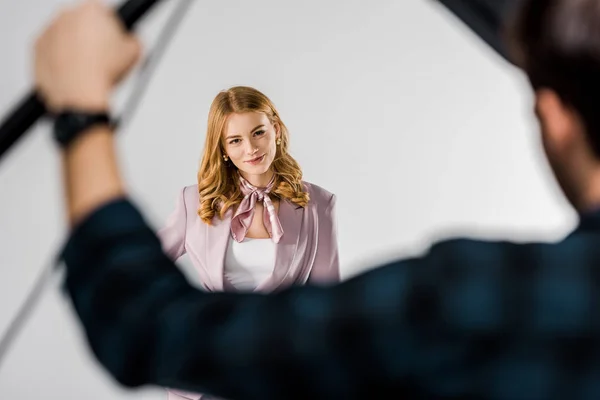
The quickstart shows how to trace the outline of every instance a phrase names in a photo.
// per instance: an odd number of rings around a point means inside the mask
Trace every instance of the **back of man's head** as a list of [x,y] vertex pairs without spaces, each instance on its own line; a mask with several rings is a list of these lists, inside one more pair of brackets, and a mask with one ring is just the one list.
[[535,90],[543,88],[550,89],[557,93],[563,102],[578,112],[585,126],[589,141],[596,156],[600,159],[600,112],[596,109],[600,104],[600,0],[520,0],[518,12],[509,31],[511,51],[516,63],[526,72]]

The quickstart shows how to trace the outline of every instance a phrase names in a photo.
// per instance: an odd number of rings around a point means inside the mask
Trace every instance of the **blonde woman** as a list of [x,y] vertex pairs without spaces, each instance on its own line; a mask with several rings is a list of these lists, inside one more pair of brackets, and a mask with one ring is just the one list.
[[[202,287],[208,291],[273,291],[292,285],[333,283],[340,280],[339,262],[335,220],[335,195],[320,187],[302,180],[301,168],[288,151],[289,133],[274,105],[264,94],[250,87],[234,87],[218,94],[211,105],[203,157],[198,174],[198,184],[184,187],[179,194],[175,209],[159,233],[164,251],[175,260],[187,253],[200,276]],[[194,399],[207,399],[206,395],[169,390],[169,400]]]

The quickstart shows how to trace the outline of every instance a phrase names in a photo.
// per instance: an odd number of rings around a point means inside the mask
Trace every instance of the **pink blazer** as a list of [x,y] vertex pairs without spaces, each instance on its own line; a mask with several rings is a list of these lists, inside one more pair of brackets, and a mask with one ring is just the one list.
[[[267,292],[284,288],[294,284],[324,284],[338,282],[340,277],[335,212],[336,196],[315,184],[304,182],[310,196],[309,204],[304,209],[288,201],[281,201],[278,214],[284,233],[283,237],[277,245],[274,270],[272,274],[256,291]],[[202,287],[208,291],[227,291],[233,288],[224,278],[224,260],[230,236],[230,226],[233,210],[228,210],[223,220],[215,217],[211,226],[202,222],[197,214],[199,199],[197,184],[182,188],[176,203],[175,209],[165,224],[158,232],[164,251],[171,259],[175,260],[187,253],[193,265],[199,274]],[[204,399],[203,395],[174,390],[169,390],[169,400],[191,399],[195,400]]]

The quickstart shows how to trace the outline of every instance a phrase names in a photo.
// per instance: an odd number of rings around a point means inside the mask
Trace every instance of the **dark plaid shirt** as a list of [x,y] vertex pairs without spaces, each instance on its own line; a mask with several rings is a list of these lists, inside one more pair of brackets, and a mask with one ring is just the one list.
[[155,385],[217,395],[232,399],[524,399],[600,399],[600,213],[582,216],[580,227],[558,244],[491,242],[463,239],[437,242],[424,257],[394,261],[331,287],[295,287],[269,294],[247,293],[207,293],[193,287],[161,250],[160,242],[133,205],[125,199],[103,206],[75,229],[62,255],[67,267],[66,287],[95,355],[114,377],[124,386]]

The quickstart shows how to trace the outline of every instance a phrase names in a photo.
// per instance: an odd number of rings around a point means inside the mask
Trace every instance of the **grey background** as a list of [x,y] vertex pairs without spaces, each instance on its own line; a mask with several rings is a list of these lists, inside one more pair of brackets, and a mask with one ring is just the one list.
[[[336,1],[229,0],[196,2],[164,58],[131,125],[118,136],[121,161],[131,193],[157,228],[171,211],[179,188],[195,182],[209,104],[219,90],[238,84],[254,86],[273,99],[291,132],[291,151],[303,167],[306,179],[338,194],[339,244],[344,278],[354,275],[393,257],[418,254],[435,240],[452,235],[551,241],[559,238],[572,228],[576,217],[559,194],[540,150],[536,123],[531,117],[531,97],[522,74],[505,63],[447,11],[434,2],[418,0]],[[0,163],[0,333],[4,331],[44,265],[55,255],[66,234],[58,153],[50,139],[47,126],[41,124]],[[160,399],[166,396],[160,388],[129,391],[117,387],[91,356],[67,300],[54,281],[0,368],[0,399]],[[66,1],[53,0],[0,1],[0,65],[0,110],[7,110],[31,85],[31,45],[39,30]],[[139,31],[146,47],[150,49],[176,0],[160,5]],[[116,96],[116,104],[122,104],[129,87],[127,82]],[[180,264],[194,278],[185,258]]]

